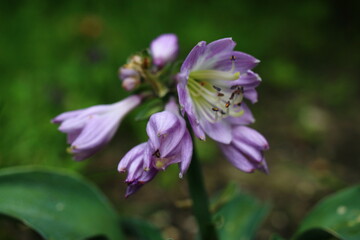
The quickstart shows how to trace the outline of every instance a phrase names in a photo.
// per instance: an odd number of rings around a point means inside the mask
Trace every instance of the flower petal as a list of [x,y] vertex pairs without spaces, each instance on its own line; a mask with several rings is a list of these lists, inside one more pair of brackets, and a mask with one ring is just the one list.
[[243,115],[239,117],[231,117],[231,116],[225,119],[231,124],[234,125],[247,125],[255,122],[255,119],[250,110],[248,106],[243,102],[241,105],[240,111],[243,111]]
[[182,137],[186,128],[185,123],[181,123],[178,116],[172,113],[167,111],[156,113],[151,116],[146,129],[149,139],[153,145],[154,149],[160,151],[161,156],[165,156],[174,149],[176,148]]
[[131,162],[136,161],[139,157],[143,157],[144,151],[145,151],[146,143],[142,143],[134,147],[128,152],[126,154],[120,161],[118,165],[118,171],[121,172],[126,171],[126,170]]
[[126,198],[138,191],[144,184],[150,181],[155,177],[158,172],[156,169],[153,168],[148,171],[143,171],[143,173],[141,177],[139,179],[132,182],[128,183],[128,187],[127,187],[125,196]]
[[254,68],[260,61],[252,56],[248,54],[241,52],[237,51],[233,51],[227,55],[222,56],[222,59],[218,60],[215,66],[215,68],[219,70],[228,71],[232,69],[232,68],[234,64],[234,71],[237,72],[244,73]]
[[204,54],[205,55],[207,59],[213,58],[217,58],[224,55],[224,54],[231,53],[234,48],[236,44],[232,39],[233,38],[224,38],[212,42],[207,45],[206,50]]
[[200,124],[205,133],[212,139],[221,143],[228,144],[232,141],[232,136],[230,124],[224,121],[221,121],[213,123],[209,122],[205,120],[201,120]]
[[245,73],[240,75],[240,78],[237,80],[230,82],[230,85],[233,86],[239,85],[245,87],[250,88],[254,88],[258,86],[261,82],[261,79],[259,75],[250,70],[249,70]]
[[81,113],[85,110],[84,109],[80,109],[80,110],[69,111],[61,114],[51,120],[52,123],[59,124],[69,119],[76,117]]
[[179,158],[180,171],[180,175],[181,177],[186,173],[189,166],[191,162],[193,151],[193,145],[191,137],[188,131],[186,130],[181,142],[181,149]]
[[188,71],[194,67],[194,66],[197,62],[200,56],[202,56],[204,52],[206,47],[206,43],[205,41],[201,41],[194,47],[186,58],[181,67],[181,72]]
[[206,139],[204,131],[202,130],[198,120],[196,116],[193,104],[187,88],[183,83],[178,83],[177,87],[179,100],[180,105],[182,109],[182,114],[184,115],[185,111],[188,118],[190,124],[194,132],[195,136],[201,140],[205,140]]
[[238,126],[236,127],[235,127],[233,132],[234,134],[234,140],[241,141],[253,146],[260,150],[267,150],[269,149],[269,145],[267,141],[260,133],[253,129],[245,126]]
[[220,144],[220,147],[223,153],[228,160],[233,166],[242,171],[247,172],[249,173],[254,171],[256,169],[256,165],[252,162],[247,159],[242,153],[233,146],[229,144]]
[[258,96],[257,91],[253,88],[244,88],[244,97],[250,100],[250,102],[254,104],[255,103],[258,101]]

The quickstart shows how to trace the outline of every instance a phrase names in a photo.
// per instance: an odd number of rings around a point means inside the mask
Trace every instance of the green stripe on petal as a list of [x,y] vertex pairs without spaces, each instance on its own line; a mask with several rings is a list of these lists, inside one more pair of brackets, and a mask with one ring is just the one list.
[[240,74],[240,72],[232,73],[227,71],[211,70],[198,70],[190,73],[189,77],[200,81],[215,80],[220,80],[218,79],[225,80],[229,80],[231,81],[236,80],[239,78]]

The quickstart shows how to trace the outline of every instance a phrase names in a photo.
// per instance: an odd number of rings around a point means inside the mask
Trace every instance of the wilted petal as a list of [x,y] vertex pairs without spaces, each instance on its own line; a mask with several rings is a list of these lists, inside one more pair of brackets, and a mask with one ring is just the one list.
[[153,60],[154,64],[160,67],[162,67],[168,63],[176,59],[178,51],[178,40],[176,35],[174,34],[163,34],[153,40],[150,46],[150,51],[153,58]]

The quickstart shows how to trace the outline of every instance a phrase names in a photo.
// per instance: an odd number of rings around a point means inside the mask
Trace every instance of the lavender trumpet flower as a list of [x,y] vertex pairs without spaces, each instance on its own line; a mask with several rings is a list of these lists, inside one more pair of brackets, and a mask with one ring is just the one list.
[[[247,54],[233,50],[236,44],[230,37],[212,42],[207,45],[204,41],[197,44],[192,50],[185,60],[177,77],[178,83],[177,87],[182,111],[187,116],[196,136],[205,141],[205,134],[219,143],[226,156],[237,168],[248,172],[256,166],[265,166],[263,158],[259,159],[262,152],[268,148],[261,142],[254,141],[251,146],[253,151],[245,151],[247,139],[252,137],[245,135],[250,132],[256,135],[246,127],[242,125],[252,122],[253,118],[250,111],[243,102],[243,98],[247,98],[253,103],[257,101],[257,94],[255,88],[260,84],[261,80],[259,76],[250,70],[260,61]],[[254,163],[251,165],[248,161],[255,161],[257,165]],[[244,134],[240,133],[237,133],[244,130]],[[238,146],[245,144],[242,148]]]
[[134,193],[145,183],[153,179],[158,172],[166,169],[169,165],[177,163],[179,164],[180,171],[179,176],[182,177],[186,172],[189,166],[191,159],[193,147],[191,138],[186,126],[185,120],[179,115],[177,106],[173,100],[165,106],[165,111],[153,114],[150,118],[146,128],[149,139],[148,141],[137,146],[130,150],[121,160],[118,166],[118,171],[123,172],[127,171],[128,173],[126,180],[128,185],[126,197]]
[[141,100],[141,96],[137,95],[133,95],[123,100],[113,104],[107,105],[98,105],[84,109],[66,112],[61,114],[53,119],[52,122],[60,125],[59,130],[67,134],[67,142],[71,145],[68,150],[73,156],[75,160],[82,160],[90,157],[97,152],[112,139],[122,119],[127,113],[140,104]]

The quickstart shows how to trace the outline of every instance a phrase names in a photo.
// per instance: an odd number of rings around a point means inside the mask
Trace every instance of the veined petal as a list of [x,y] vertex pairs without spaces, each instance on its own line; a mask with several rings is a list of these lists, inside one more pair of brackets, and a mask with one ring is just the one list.
[[221,143],[228,144],[231,142],[232,138],[232,134],[230,125],[226,122],[224,121],[220,121],[215,123],[211,123],[205,120],[206,121],[201,121],[200,124],[205,133],[212,139]]
[[254,88],[258,86],[261,82],[261,79],[258,74],[257,74],[250,70],[249,70],[245,73],[240,75],[240,78],[237,80],[230,82],[230,85],[235,86],[239,85],[244,87],[247,88]]
[[235,139],[232,141],[232,145],[240,151],[243,155],[247,157],[247,159],[257,162],[261,162],[263,158],[263,153],[259,149],[252,146],[245,142],[238,139],[233,138]]
[[146,144],[145,142],[134,147],[128,152],[126,154],[120,161],[118,165],[118,171],[121,172],[126,171],[126,169],[128,169],[129,164],[134,161],[140,161],[137,159],[142,158],[145,150]]
[[214,68],[219,70],[228,71],[232,69],[234,66],[234,70],[238,72],[243,73],[254,68],[260,61],[252,56],[248,54],[241,52],[237,51],[233,51],[227,55],[224,55],[221,60],[220,58],[217,62]]
[[269,145],[267,141],[260,133],[253,129],[245,126],[238,126],[234,128],[234,139],[236,139],[238,141],[242,141],[255,147],[260,150],[265,150],[269,149]]
[[247,125],[255,122],[255,119],[252,114],[251,111],[247,105],[244,102],[241,104],[240,111],[243,111],[243,115],[239,117],[231,117],[231,116],[225,119],[231,124],[234,125]]
[[189,166],[190,165],[193,152],[193,145],[191,137],[188,131],[186,130],[182,140],[181,143],[181,147],[179,159],[180,170],[180,174],[179,176],[181,177],[186,173]]
[[215,58],[219,56],[220,55],[221,57],[224,53],[231,52],[233,50],[236,44],[232,39],[233,38],[224,38],[212,42],[207,45],[206,50],[204,54],[206,57],[207,58]]
[[181,72],[188,71],[194,67],[194,66],[197,62],[200,56],[202,56],[204,52],[206,47],[206,43],[205,41],[201,41],[193,48],[183,63],[181,67]]
[[233,166],[242,171],[247,172],[249,173],[254,171],[257,167],[256,164],[250,161],[238,150],[233,146],[229,144],[228,145],[222,144],[220,144],[220,147],[223,153],[228,160]]
[[62,123],[62,122],[75,117],[77,116],[84,111],[84,109],[80,109],[80,110],[69,111],[61,114],[51,120],[52,123],[58,124]]
[[192,100],[189,94],[187,87],[182,83],[178,83],[177,87],[178,91],[179,102],[182,109],[182,114],[184,115],[185,111],[191,126],[196,136],[197,137],[202,140],[205,140],[205,134],[200,125],[195,113],[195,111]]
[[91,156],[101,149],[104,145],[108,143],[115,133],[122,119],[127,113],[138,105],[141,100],[141,96],[133,95],[117,103],[108,105],[99,105],[80,110],[73,111],[62,114],[55,118],[54,122],[61,123],[59,130],[68,134],[68,142],[72,146],[68,149],[74,156],[75,160],[82,160]]
[[250,102],[254,104],[255,103],[258,101],[258,96],[257,91],[253,88],[244,88],[244,97],[250,100]]
[[128,188],[127,186],[125,197],[127,198],[131,195],[138,191],[144,184],[150,181],[155,177],[158,172],[156,169],[151,169],[148,171],[144,171],[142,175],[139,179],[134,181],[130,183],[128,183]]
[[179,118],[180,116],[179,111],[179,107],[176,102],[174,97],[171,97],[167,104],[165,106],[165,111],[167,111],[172,113],[178,116]]
[[93,149],[99,149],[103,146],[108,143],[108,142],[113,136],[119,124],[120,119],[110,116],[112,115],[108,115],[104,117],[95,116],[88,122],[82,131],[76,139],[72,144],[71,148],[74,155],[79,152],[88,150]]
[[158,113],[154,114],[151,116],[146,129],[150,140],[155,148],[160,151],[161,156],[166,156],[170,152],[177,146],[183,135],[186,127],[185,124],[180,122],[179,117],[172,113],[167,111],[165,111]]

